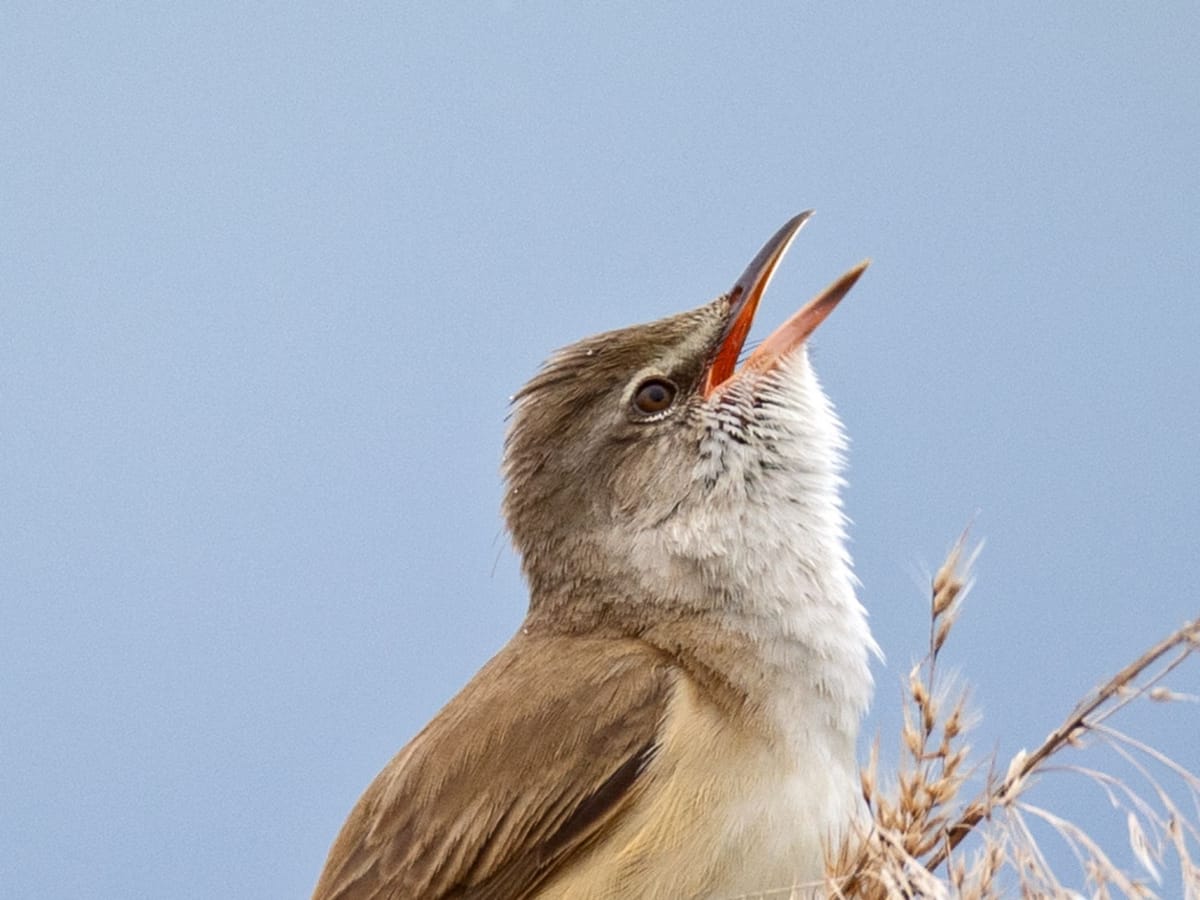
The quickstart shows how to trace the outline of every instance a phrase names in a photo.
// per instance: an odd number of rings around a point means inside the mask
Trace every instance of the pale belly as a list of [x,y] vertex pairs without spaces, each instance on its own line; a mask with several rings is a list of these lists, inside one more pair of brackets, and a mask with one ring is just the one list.
[[572,863],[536,895],[547,900],[615,900],[619,898],[704,898],[708,900],[763,898],[803,898],[820,894],[826,848],[839,842],[862,811],[853,749],[806,734],[806,741],[785,744],[734,731],[710,709],[683,696],[667,719],[675,724],[653,766],[643,794],[586,856]]

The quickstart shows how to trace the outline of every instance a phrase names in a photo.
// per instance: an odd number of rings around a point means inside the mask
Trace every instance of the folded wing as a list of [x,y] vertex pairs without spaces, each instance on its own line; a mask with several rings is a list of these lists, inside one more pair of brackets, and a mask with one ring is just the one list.
[[356,805],[333,846],[313,900],[397,900],[401,898],[505,900],[533,897],[540,885],[598,837],[637,798],[645,768],[657,750],[660,726],[678,673],[654,650],[634,640],[518,634],[383,770]]

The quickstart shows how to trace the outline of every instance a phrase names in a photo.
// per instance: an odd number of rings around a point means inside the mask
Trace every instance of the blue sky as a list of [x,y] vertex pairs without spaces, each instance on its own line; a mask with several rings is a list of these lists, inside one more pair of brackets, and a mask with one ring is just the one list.
[[[724,291],[775,228],[800,209],[818,210],[774,280],[755,329],[760,337],[848,266],[869,255],[875,264],[814,340],[814,361],[853,438],[847,500],[863,597],[888,658],[866,734],[896,732],[899,681],[927,638],[921,578],[967,522],[986,542],[978,584],[946,656],[962,671],[984,716],[976,743],[1006,755],[1040,741],[1084,692],[1200,608],[1200,352],[1200,165],[1200,10],[1194,3],[941,5],[817,4],[566,5],[513,3],[322,6],[9,4],[0,15],[0,503],[0,866],[13,897],[296,897],[309,891],[341,819],[378,769],[506,639],[523,616],[525,593],[499,519],[499,458],[507,400],[553,348],[587,334],[692,307]],[[1200,769],[1195,707],[1155,707],[1126,724]],[[1040,798],[1124,840],[1097,792],[1045,782]],[[1200,691],[1195,665],[1171,684]]]

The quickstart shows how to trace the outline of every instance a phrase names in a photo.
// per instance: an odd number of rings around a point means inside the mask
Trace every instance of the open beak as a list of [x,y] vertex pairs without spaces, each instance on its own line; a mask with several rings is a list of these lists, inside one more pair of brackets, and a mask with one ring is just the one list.
[[[750,330],[758,304],[775,270],[796,235],[813,213],[809,210],[793,217],[769,239],[735,284],[729,295],[730,308],[727,321],[705,379],[704,394],[706,398],[735,376],[736,364]],[[847,293],[869,265],[869,261],[863,261],[843,275],[786,321],[753,351],[740,371],[767,371],[806,340]]]

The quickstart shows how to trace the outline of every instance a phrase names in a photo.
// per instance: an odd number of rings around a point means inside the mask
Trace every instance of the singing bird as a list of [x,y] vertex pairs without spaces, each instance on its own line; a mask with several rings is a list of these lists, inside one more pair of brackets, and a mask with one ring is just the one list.
[[864,820],[854,744],[873,689],[869,661],[876,649],[856,593],[839,494],[845,440],[842,429],[810,366],[805,341],[862,275],[866,262],[854,267],[780,326],[737,366],[758,302],[788,246],[811,213],[792,218],[766,244],[728,294],[687,313],[591,337],[558,351],[516,396],[504,453],[504,514],[530,590],[528,613],[518,632],[386,767],[362,795],[335,841],[315,891],[314,900],[732,898],[771,891],[802,896],[822,883],[824,853],[852,836]]

